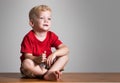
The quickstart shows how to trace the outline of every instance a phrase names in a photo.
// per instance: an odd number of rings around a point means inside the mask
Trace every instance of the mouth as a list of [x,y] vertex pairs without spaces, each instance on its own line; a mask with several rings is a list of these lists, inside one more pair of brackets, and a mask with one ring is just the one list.
[[43,24],[43,26],[48,26],[48,24]]

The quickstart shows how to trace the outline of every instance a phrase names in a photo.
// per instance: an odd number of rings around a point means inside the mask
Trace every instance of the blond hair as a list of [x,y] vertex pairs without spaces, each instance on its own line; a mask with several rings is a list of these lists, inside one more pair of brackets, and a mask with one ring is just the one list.
[[38,17],[41,12],[46,11],[50,11],[51,13],[51,8],[46,5],[39,5],[34,7],[30,10],[29,14],[29,18],[30,20],[35,18]]

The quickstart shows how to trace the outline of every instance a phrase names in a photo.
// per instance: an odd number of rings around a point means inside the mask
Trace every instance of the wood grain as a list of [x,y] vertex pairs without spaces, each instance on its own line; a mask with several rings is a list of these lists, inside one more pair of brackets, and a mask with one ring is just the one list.
[[0,73],[0,83],[83,83],[90,82],[88,83],[92,82],[96,83],[103,82],[101,83],[105,82],[109,83],[109,82],[113,83],[114,82],[118,82],[120,83],[120,73],[63,73],[62,78],[60,81],[46,81],[41,79],[37,79],[36,77],[36,79],[32,79],[22,78],[20,73]]

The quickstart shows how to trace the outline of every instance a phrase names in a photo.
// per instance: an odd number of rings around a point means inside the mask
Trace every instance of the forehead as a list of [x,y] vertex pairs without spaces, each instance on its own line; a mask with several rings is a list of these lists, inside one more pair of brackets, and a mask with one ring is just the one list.
[[39,16],[51,16],[51,12],[49,11],[40,11],[39,14]]

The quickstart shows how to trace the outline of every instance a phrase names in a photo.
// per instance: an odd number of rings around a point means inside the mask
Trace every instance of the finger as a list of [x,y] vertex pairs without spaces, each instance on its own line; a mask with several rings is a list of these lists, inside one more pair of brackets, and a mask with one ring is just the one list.
[[44,54],[42,54],[41,58],[43,63],[44,62],[46,61],[46,55]]
[[51,65],[51,60],[49,58],[49,68]]
[[46,51],[44,51],[44,54],[46,54]]
[[46,58],[43,58],[43,61],[46,62]]
[[44,54],[42,54],[42,57],[46,57],[46,55]]
[[47,59],[46,61],[48,68],[49,66],[49,59]]
[[41,62],[44,62],[45,60],[45,58],[43,56],[41,59]]
[[48,64],[49,68],[51,65],[51,61],[52,60],[48,59]]
[[43,52],[45,53],[42,53],[43,56],[46,57],[46,51]]

